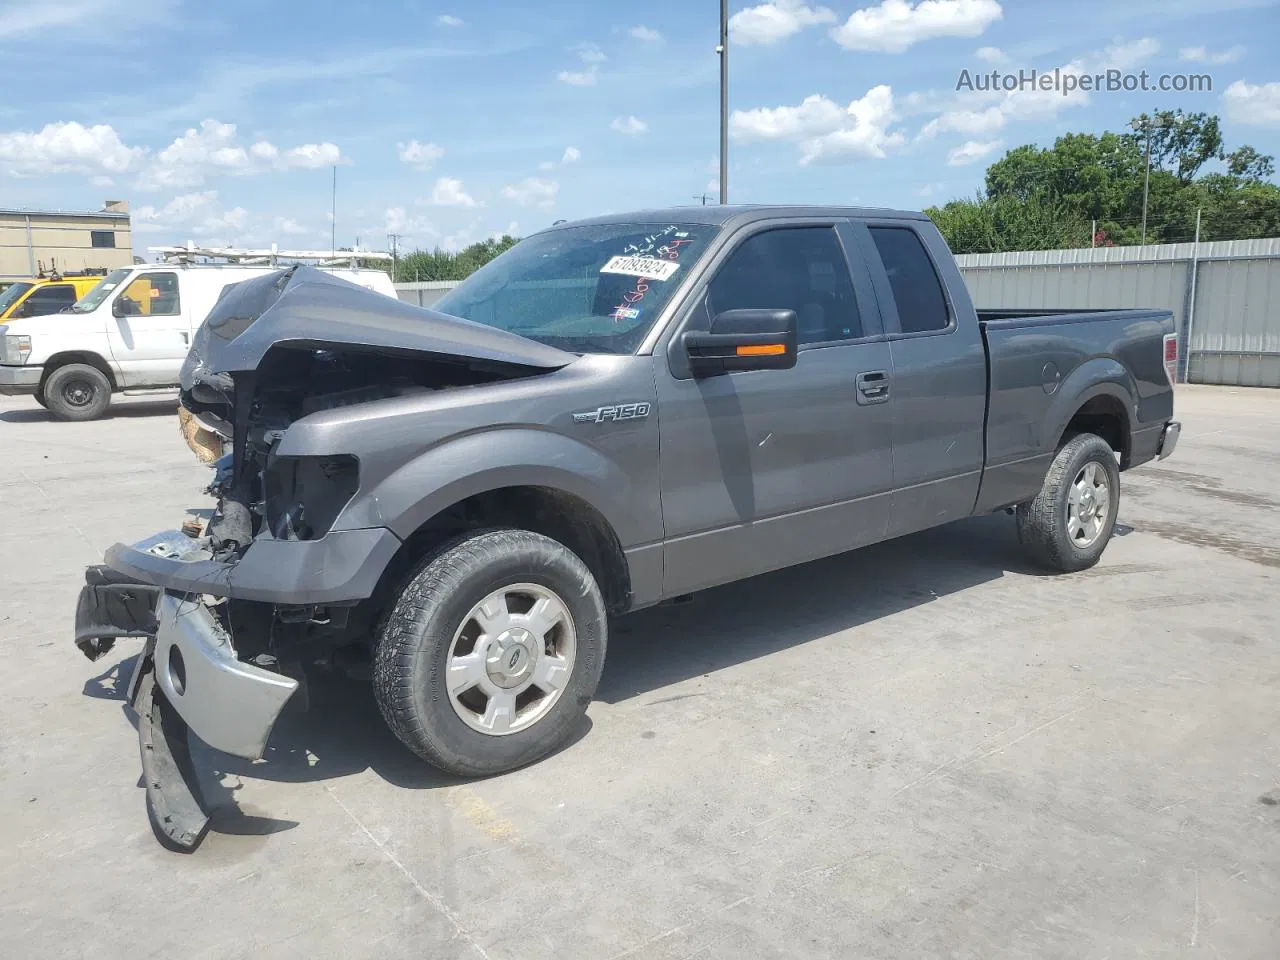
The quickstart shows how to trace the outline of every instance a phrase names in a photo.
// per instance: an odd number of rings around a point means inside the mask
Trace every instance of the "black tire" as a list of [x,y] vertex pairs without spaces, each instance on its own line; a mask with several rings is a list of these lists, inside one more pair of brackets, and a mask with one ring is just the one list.
[[[516,529],[492,529],[467,534],[430,555],[407,581],[378,630],[372,677],[375,696],[385,721],[407,747],[430,764],[446,772],[466,776],[486,776],[508,771],[542,758],[572,738],[597,687],[603,667],[607,641],[607,615],[600,589],[586,565],[568,548],[544,536]],[[477,731],[460,717],[445,683],[445,670],[456,635],[474,607],[492,592],[514,584],[534,584],[553,592],[569,612],[576,637],[573,667],[561,692],[543,716],[524,729],[498,736]]]
[[48,405],[44,395],[43,390],[38,388],[33,395],[34,401],[43,408],[47,409]]
[[[1050,466],[1041,491],[1034,500],[1017,506],[1016,514],[1019,539],[1037,564],[1058,572],[1073,572],[1087,569],[1097,563],[1111,538],[1118,511],[1120,488],[1120,476],[1114,450],[1098,435],[1083,433],[1074,436],[1060,448]],[[1086,544],[1070,534],[1068,513],[1071,489],[1090,463],[1096,463],[1104,474],[1108,492],[1108,503],[1097,537]]]
[[67,364],[56,369],[46,378],[41,388],[44,398],[44,405],[56,419],[67,421],[87,421],[100,418],[109,407],[111,395],[111,385],[106,375],[96,368],[86,364]]

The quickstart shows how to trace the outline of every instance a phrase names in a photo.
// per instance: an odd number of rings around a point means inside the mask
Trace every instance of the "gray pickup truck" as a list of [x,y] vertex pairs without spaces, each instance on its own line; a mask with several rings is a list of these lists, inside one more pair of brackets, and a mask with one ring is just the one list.
[[76,616],[76,644],[94,659],[121,637],[146,638],[127,693],[137,711],[149,810],[163,842],[193,848],[208,825],[187,749],[188,730],[217,750],[255,760],[311,662],[363,656],[382,715],[405,745],[428,763],[460,775],[492,775],[538,759],[567,740],[593,697],[604,663],[610,617],[695,591],[1002,508],[1015,512],[1018,536],[1040,565],[1069,573],[1096,564],[1116,523],[1121,471],[1171,453],[1178,439],[1171,374],[1178,350],[1170,313],[1150,310],[1083,312],[976,311],[940,233],[922,214],[846,208],[718,207],[643,212],[560,225],[528,238],[450,292],[432,311],[411,307],[302,266],[246,281],[226,290],[195,338],[183,374],[182,405],[228,445],[211,487],[219,506],[199,536],[172,531],[108,550],[103,564],[88,569]]

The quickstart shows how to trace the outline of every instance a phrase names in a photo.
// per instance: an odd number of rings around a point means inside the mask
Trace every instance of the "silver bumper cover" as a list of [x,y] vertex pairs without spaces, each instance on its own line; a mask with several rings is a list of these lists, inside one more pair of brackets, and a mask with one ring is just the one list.
[[220,751],[250,760],[260,759],[279,714],[298,686],[297,680],[239,661],[225,631],[203,603],[165,593],[160,599],[157,613],[158,627],[153,655],[155,679],[170,704],[202,741]]
[[1170,421],[1163,429],[1158,449],[1158,459],[1163,460],[1173,453],[1180,437],[1181,426],[1180,422]]

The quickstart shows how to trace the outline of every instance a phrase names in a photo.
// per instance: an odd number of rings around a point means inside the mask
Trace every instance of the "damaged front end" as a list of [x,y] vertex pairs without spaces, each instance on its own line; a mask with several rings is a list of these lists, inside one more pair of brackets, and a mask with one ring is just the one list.
[[149,812],[162,839],[181,850],[196,847],[209,821],[185,746],[188,730],[215,749],[253,761],[261,758],[272,728],[287,702],[299,699],[303,665],[365,643],[373,624],[372,595],[402,541],[386,526],[346,526],[336,523],[368,478],[355,455],[281,455],[282,443],[292,425],[318,413],[549,372],[569,364],[574,356],[505,332],[412,307],[310,268],[298,267],[229,286],[200,329],[181,374],[182,436],[215,472],[208,490],[218,501],[206,528],[192,525],[107,549],[103,564],[89,568],[77,608],[75,644],[92,660],[102,656],[122,637],[144,637],[146,645],[129,686],[129,702],[137,712]]

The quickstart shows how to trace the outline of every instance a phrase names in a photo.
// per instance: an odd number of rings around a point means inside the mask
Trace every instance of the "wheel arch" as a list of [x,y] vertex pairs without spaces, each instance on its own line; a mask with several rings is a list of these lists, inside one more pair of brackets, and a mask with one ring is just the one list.
[[1132,435],[1134,430],[1133,393],[1129,375],[1122,364],[1112,358],[1096,358],[1073,371],[1061,389],[1047,419],[1046,452],[1059,450],[1075,433],[1090,432],[1101,436],[1121,457],[1122,468],[1127,467],[1132,451]]
[[49,378],[57,369],[72,364],[84,364],[95,368],[105,375],[113,392],[119,389],[119,385],[110,364],[100,355],[92,351],[78,351],[72,350],[55,353],[44,363],[39,389],[43,392]]
[[564,545],[583,561],[596,579],[610,613],[622,613],[631,607],[632,593],[629,565],[614,527],[598,508],[581,496],[555,487],[532,484],[495,486],[456,501],[430,515],[403,538],[403,542],[383,573],[377,592],[392,591],[415,568],[442,545],[467,532],[498,527],[508,527],[540,534]]

